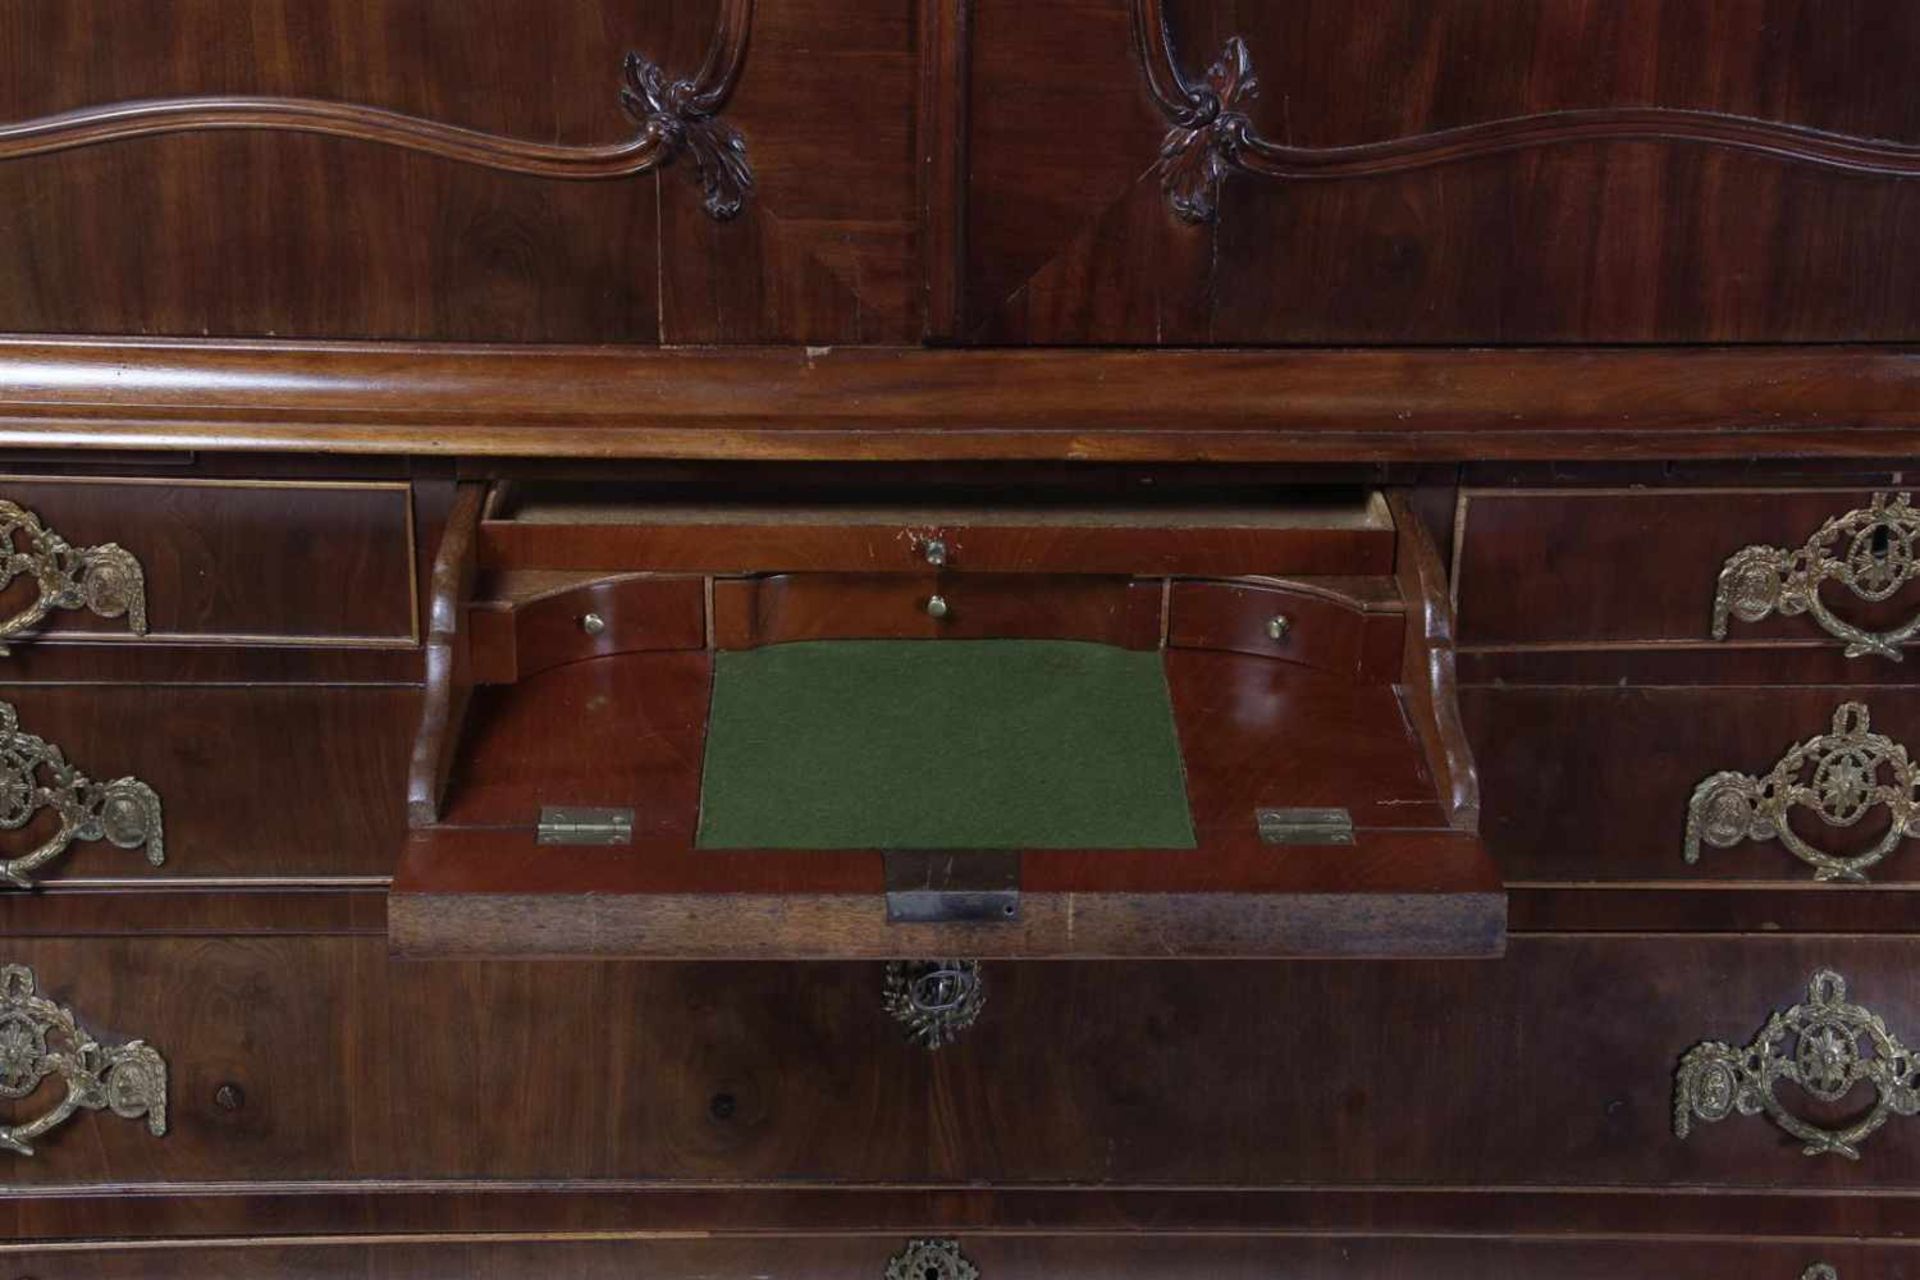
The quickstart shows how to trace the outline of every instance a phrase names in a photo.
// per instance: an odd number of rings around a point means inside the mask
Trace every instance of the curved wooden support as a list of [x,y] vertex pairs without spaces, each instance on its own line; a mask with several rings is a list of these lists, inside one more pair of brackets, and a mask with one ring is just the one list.
[[1315,148],[1279,144],[1261,136],[1246,110],[1259,91],[1250,52],[1241,37],[1232,37],[1198,84],[1182,74],[1161,0],[1131,0],[1135,39],[1150,92],[1172,126],[1163,144],[1158,170],[1172,207],[1185,221],[1206,222],[1217,214],[1219,186],[1233,172],[1286,180],[1335,179],[1379,176],[1545,146],[1612,141],[1651,141],[1735,149],[1840,171],[1896,177],[1920,177],[1920,146],[1833,133],[1803,126],[1715,112],[1651,107],[1598,108],[1533,114],[1363,144]]
[[486,491],[484,483],[461,484],[444,529],[431,576],[425,688],[419,729],[416,734],[408,775],[407,810],[411,827],[431,825],[438,817],[439,806],[471,692],[470,639],[463,625],[465,603],[471,595],[476,571],[476,542]]
[[742,136],[716,115],[734,88],[744,57],[754,0],[726,0],[703,69],[692,79],[670,80],[662,67],[636,53],[627,54],[620,102],[639,131],[621,142],[594,145],[544,143],[485,132],[361,104],[304,98],[229,96],[134,101],[87,108],[0,126],[0,162],[111,142],[174,134],[236,130],[299,132],[396,147],[498,171],[555,179],[586,180],[633,176],[664,166],[684,154],[691,155],[709,214],[720,220],[736,216],[753,185]]
[[1470,745],[1460,718],[1455,670],[1454,620],[1447,575],[1432,537],[1402,491],[1387,495],[1398,535],[1397,576],[1408,613],[1407,635],[1401,688],[1453,827],[1477,832],[1481,805],[1479,783]]

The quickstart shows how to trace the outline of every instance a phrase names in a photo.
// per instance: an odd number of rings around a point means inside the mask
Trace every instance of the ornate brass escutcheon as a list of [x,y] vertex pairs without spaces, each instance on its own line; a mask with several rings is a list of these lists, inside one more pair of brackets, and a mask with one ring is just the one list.
[[1712,636],[1725,640],[1730,617],[1754,623],[1776,612],[1789,617],[1809,612],[1824,632],[1845,642],[1847,658],[1875,655],[1902,661],[1901,647],[1920,634],[1920,613],[1898,629],[1872,633],[1834,616],[1822,597],[1822,586],[1830,581],[1843,585],[1858,599],[1873,604],[1889,599],[1908,583],[1920,578],[1920,559],[1916,559],[1916,541],[1920,539],[1920,511],[1914,510],[1911,493],[1875,494],[1870,505],[1829,520],[1797,550],[1750,545],[1728,559],[1719,576],[1714,604]]
[[42,810],[51,810],[58,818],[59,828],[32,851],[0,862],[0,880],[22,889],[34,886],[30,873],[63,854],[73,842],[106,840],[125,850],[146,845],[148,863],[157,866],[164,864],[164,838],[160,799],[147,784],[129,776],[103,783],[94,781],[68,763],[59,747],[20,729],[14,706],[0,701],[0,830],[13,831],[26,827]]
[[887,964],[883,994],[883,1008],[906,1027],[910,1039],[932,1051],[954,1042],[962,1032],[977,1020],[987,997],[978,961],[946,959],[915,962],[894,962]]
[[114,542],[86,548],[75,548],[54,531],[44,526],[37,514],[10,501],[0,500],[0,591],[24,575],[34,579],[38,595],[31,605],[0,623],[0,657],[8,654],[7,642],[41,622],[53,609],[85,609],[103,618],[127,617],[130,630],[138,636],[147,633],[144,575],[137,558]]
[[922,1239],[909,1242],[907,1247],[889,1260],[884,1280],[979,1280],[980,1270],[961,1253],[958,1241],[947,1239]]
[[[1694,1119],[1714,1123],[1734,1115],[1764,1114],[1786,1132],[1804,1143],[1803,1155],[1837,1154],[1858,1160],[1859,1144],[1896,1116],[1910,1116],[1920,1110],[1920,1091],[1915,1088],[1920,1065],[1874,1012],[1847,1002],[1847,983],[1838,973],[1823,969],[1811,977],[1807,1002],[1773,1014],[1753,1041],[1742,1049],[1709,1041],[1687,1051],[1675,1075],[1674,1130],[1679,1139],[1688,1138]],[[1838,1102],[1862,1082],[1871,1086],[1875,1098],[1867,1113],[1841,1129],[1827,1129],[1794,1115],[1777,1099],[1776,1084],[1784,1079],[1824,1103]]]
[[[1779,840],[1795,857],[1815,868],[1815,880],[1866,882],[1866,872],[1887,857],[1907,836],[1920,835],[1920,773],[1904,746],[1872,730],[1868,706],[1850,701],[1835,710],[1831,732],[1811,738],[1791,748],[1767,774],[1759,777],[1731,771],[1713,774],[1696,787],[1689,805],[1684,852],[1687,863],[1698,862],[1702,843],[1723,849],[1745,841]],[[1820,850],[1792,829],[1792,810],[1806,809],[1832,829],[1850,828],[1884,805],[1890,822],[1882,837],[1865,851],[1843,856]]]
[[1811,1266],[1804,1272],[1800,1280],[1838,1280],[1838,1274],[1835,1268],[1825,1263],[1819,1263]]
[[33,1120],[14,1126],[0,1125],[0,1148],[26,1157],[35,1154],[31,1143],[81,1110],[107,1110],[124,1119],[144,1119],[154,1137],[166,1134],[166,1065],[155,1049],[138,1040],[112,1047],[103,1046],[79,1026],[73,1012],[38,994],[35,973],[23,965],[0,965],[0,1099],[16,1100],[31,1097],[50,1076],[59,1076],[67,1091],[57,1104]]

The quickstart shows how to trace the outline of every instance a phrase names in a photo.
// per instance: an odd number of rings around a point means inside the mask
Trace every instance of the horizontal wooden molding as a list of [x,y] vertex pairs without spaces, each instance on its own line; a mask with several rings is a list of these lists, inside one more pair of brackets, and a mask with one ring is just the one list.
[[659,65],[634,52],[626,56],[619,102],[638,132],[623,141],[596,146],[545,143],[484,132],[363,104],[291,97],[196,97],[120,102],[0,126],[0,162],[101,144],[174,134],[240,130],[306,133],[390,146],[504,172],[561,180],[621,178],[646,173],[685,155],[692,159],[709,214],[720,220],[736,215],[753,184],[739,132],[717,117],[741,71],[754,0],[725,0],[705,64],[692,79],[671,80]]
[[0,338],[0,448],[307,450],[362,454],[824,460],[1378,461],[1652,459],[1735,457],[1920,457],[1920,347],[1270,350],[932,350],[916,348],[602,348]]
[[1250,49],[1239,36],[1232,37],[1198,84],[1182,73],[1161,0],[1131,0],[1135,40],[1150,92],[1171,126],[1163,144],[1159,172],[1173,210],[1186,221],[1205,222],[1216,216],[1220,183],[1233,172],[1284,180],[1335,179],[1373,177],[1553,145],[1615,141],[1650,141],[1734,149],[1845,172],[1898,177],[1920,177],[1920,146],[1829,132],[1793,124],[1698,110],[1649,107],[1597,108],[1528,115],[1356,145],[1317,147],[1282,145],[1262,136],[1246,111],[1258,89]]

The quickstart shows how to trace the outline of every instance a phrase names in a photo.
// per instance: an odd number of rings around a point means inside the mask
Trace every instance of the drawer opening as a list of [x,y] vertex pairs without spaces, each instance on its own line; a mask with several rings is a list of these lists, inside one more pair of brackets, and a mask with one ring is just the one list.
[[1505,895],[1440,742],[1451,690],[1406,683],[1432,668],[1425,609],[1411,609],[1398,577],[1208,578],[935,574],[931,587],[955,597],[950,616],[930,618],[924,577],[783,572],[730,577],[667,571],[546,579],[522,592],[515,570],[468,576],[464,608],[436,611],[466,629],[448,647],[442,715],[431,704],[416,745],[409,835],[389,901],[389,930],[398,955],[449,956],[826,959],[946,954],[1017,958],[1495,955],[1504,947]]

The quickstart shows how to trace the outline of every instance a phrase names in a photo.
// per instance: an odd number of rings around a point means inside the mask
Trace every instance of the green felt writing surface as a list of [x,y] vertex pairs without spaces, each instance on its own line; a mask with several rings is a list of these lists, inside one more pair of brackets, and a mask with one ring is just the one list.
[[795,643],[716,655],[698,841],[701,848],[902,849],[1191,848],[1195,843],[1171,703],[1159,654],[1069,641],[871,641]]

